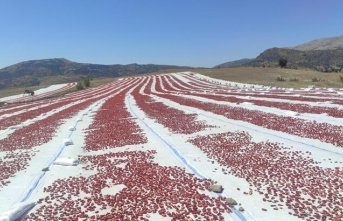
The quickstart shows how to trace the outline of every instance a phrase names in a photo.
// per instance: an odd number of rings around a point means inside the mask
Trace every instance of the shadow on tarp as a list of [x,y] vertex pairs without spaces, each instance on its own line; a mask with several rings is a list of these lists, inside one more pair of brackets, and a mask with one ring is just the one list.
[[25,203],[20,203],[16,204],[13,206],[8,210],[0,214],[0,221],[22,221],[29,212],[35,207],[36,203],[34,202],[23,202]]

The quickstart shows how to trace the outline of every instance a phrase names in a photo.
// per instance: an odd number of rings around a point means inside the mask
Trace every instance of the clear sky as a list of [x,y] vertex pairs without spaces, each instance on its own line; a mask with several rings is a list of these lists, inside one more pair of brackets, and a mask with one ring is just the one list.
[[24,61],[29,60],[51,58],[65,58],[75,62],[105,64],[127,64],[131,63],[148,64],[146,63],[184,65],[198,67],[210,67],[228,61],[244,58],[252,58],[257,56],[267,48],[294,46],[317,38],[339,36],[343,35],[343,0],[185,0],[29,0],[0,0],[0,68]]

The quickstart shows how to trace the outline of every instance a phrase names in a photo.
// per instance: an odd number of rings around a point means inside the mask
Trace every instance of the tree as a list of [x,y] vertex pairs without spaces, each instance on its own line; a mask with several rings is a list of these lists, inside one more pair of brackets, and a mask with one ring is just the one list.
[[78,90],[82,90],[84,88],[82,83],[80,80],[78,83],[77,81],[76,89]]
[[278,65],[282,68],[286,67],[288,60],[287,59],[283,57],[284,58],[280,58],[278,63],[280,64]]
[[83,83],[85,87],[90,87],[90,81],[87,77],[87,79],[85,79],[84,78]]

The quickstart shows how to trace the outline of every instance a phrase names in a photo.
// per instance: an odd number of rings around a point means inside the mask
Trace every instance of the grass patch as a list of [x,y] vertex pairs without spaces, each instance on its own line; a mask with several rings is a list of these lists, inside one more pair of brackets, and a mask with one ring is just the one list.
[[278,76],[276,79],[276,81],[285,81],[285,80],[282,76]]
[[312,82],[320,82],[322,80],[316,77],[314,77],[313,79],[312,77]]
[[[267,86],[286,87],[297,88],[305,88],[311,85],[315,85],[317,87],[321,87],[342,88],[342,82],[338,80],[340,76],[339,73],[324,73],[312,70],[295,69],[273,68],[251,67],[240,67],[238,68],[231,68],[209,69],[189,69],[188,71],[196,72],[213,78],[220,79],[242,83],[246,83],[262,85]],[[275,80],[277,76],[287,79],[295,78],[299,81],[277,81]],[[310,79],[315,78],[325,79],[325,81],[314,82]]]

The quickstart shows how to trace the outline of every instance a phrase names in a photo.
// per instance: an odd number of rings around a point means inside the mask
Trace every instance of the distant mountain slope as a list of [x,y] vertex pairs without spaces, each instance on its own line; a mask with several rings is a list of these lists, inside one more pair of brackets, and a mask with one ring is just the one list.
[[343,67],[343,49],[329,50],[321,50],[303,51],[291,49],[279,48],[272,48],[266,50],[253,60],[243,65],[246,66],[267,66],[274,67],[278,66],[278,60],[283,57],[284,57],[288,60],[287,67],[294,68],[306,68],[315,69],[321,71],[331,71],[328,69],[333,69],[339,67]]
[[61,58],[57,58],[55,59],[49,59],[26,61],[1,69],[0,70],[0,89],[4,88],[20,86],[33,86],[38,85],[43,82],[56,83],[61,83],[73,81],[76,81],[83,77],[88,77],[92,78],[101,77],[115,77],[139,74],[155,72],[161,70],[171,69],[190,68],[188,67],[170,65],[159,65],[149,64],[141,65],[137,64],[119,65],[120,64],[112,65],[103,65],[95,64],[77,63]]
[[343,49],[343,35],[338,37],[323,38],[314,40],[297,46],[292,48],[292,49],[305,51],[314,50],[328,50],[339,49]]
[[224,63],[216,66],[213,68],[230,67],[248,66],[269,67],[278,67],[278,61],[282,56],[288,59],[287,67],[292,68],[308,68],[326,72],[338,71],[342,71],[343,65],[343,34],[342,36],[318,39],[302,44],[292,48],[271,48],[266,50],[254,59],[249,60],[245,59],[229,62]]
[[254,59],[244,58],[243,59],[232,61],[227,62],[219,65],[214,66],[214,68],[223,68],[238,67],[243,65],[244,64],[249,62],[253,60]]

